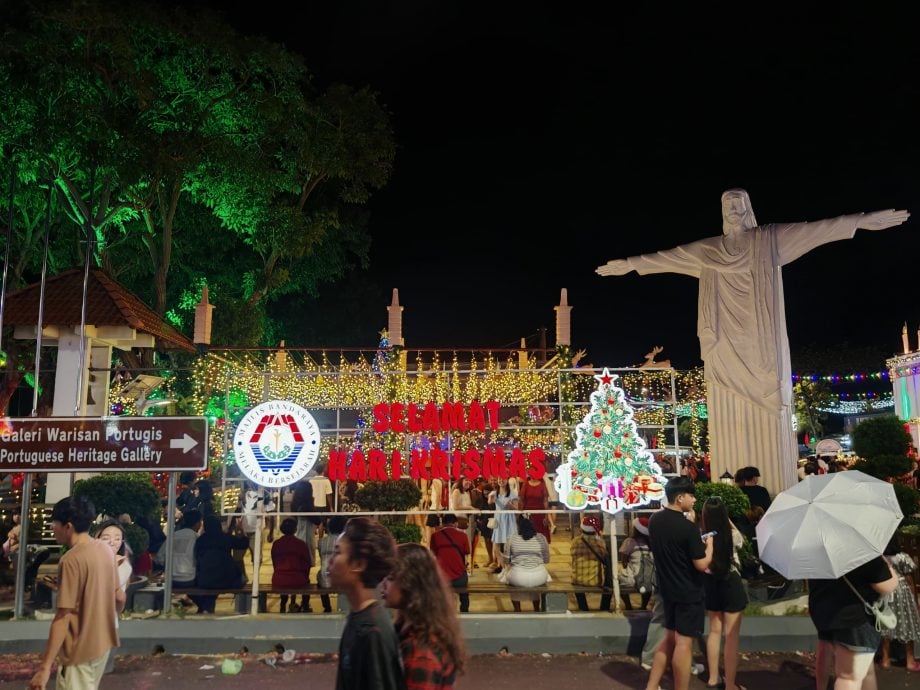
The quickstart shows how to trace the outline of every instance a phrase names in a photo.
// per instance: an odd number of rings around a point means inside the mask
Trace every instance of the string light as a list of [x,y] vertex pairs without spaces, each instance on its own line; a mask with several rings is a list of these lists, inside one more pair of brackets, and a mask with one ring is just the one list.
[[890,409],[894,407],[894,401],[893,397],[887,397],[883,398],[876,398],[868,400],[842,400],[832,406],[816,408],[821,411],[832,414],[848,415],[861,414],[871,410],[877,410]]
[[815,382],[820,381],[833,384],[840,383],[877,380],[889,380],[889,373],[886,371],[878,371],[880,372],[853,373],[845,375],[835,374],[824,375],[814,374],[792,374],[793,384],[804,380]]

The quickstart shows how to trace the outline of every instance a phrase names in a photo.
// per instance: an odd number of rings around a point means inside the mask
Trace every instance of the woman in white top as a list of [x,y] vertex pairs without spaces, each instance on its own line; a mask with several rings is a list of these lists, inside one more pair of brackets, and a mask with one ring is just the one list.
[[[108,544],[114,553],[119,579],[119,584],[123,592],[126,592],[132,573],[132,564],[129,556],[131,551],[125,539],[125,533],[123,525],[119,521],[112,519],[108,519],[99,524],[95,531],[96,539]],[[104,673],[111,673],[114,669],[114,656],[117,648],[113,648],[109,654]],[[118,626],[118,615],[116,614],[116,629]]]
[[[535,587],[545,585],[550,577],[545,565],[550,559],[549,545],[544,536],[537,532],[530,518],[522,513],[517,518],[517,533],[511,537],[504,547],[504,556],[511,566],[507,574],[507,584],[519,587]],[[516,612],[521,612],[521,601],[531,599],[534,611],[540,611],[540,598],[529,594],[519,594],[511,593],[512,606]]]
[[[470,544],[474,544],[475,526],[475,522],[470,512],[473,510],[471,491],[472,487],[472,482],[468,479],[464,478],[456,483],[450,495],[449,504],[450,511],[458,516],[458,526],[461,527],[466,534]],[[469,561],[471,568],[475,558],[475,554],[471,553]]]

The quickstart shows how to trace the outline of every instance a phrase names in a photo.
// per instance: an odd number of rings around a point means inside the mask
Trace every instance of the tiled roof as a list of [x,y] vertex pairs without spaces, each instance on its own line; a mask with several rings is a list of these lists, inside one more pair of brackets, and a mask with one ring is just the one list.
[[[138,297],[99,269],[91,269],[87,284],[86,324],[98,326],[128,326],[138,331],[152,335],[159,341],[159,346],[165,349],[177,349],[191,352],[195,350],[194,344],[184,335],[160,317]],[[84,270],[79,268],[65,271],[46,280],[43,323],[47,325],[79,326],[81,318]],[[5,325],[37,325],[40,293],[40,283],[36,283],[6,296],[3,321]]]

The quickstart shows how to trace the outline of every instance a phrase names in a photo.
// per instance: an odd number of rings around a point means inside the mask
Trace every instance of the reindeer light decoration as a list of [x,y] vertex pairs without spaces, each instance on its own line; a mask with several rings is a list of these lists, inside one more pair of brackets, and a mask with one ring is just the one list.
[[671,368],[670,360],[665,360],[656,362],[655,357],[663,351],[663,346],[654,346],[651,352],[647,353],[645,356],[646,361],[642,364],[641,364],[639,368]]

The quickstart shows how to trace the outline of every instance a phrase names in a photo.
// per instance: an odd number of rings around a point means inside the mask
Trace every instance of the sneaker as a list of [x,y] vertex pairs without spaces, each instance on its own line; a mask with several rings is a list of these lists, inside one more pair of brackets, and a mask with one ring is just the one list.
[[[702,664],[697,663],[693,663],[691,666],[691,675],[698,675],[703,672],[704,668]],[[643,662],[640,665],[642,669],[646,671],[650,671],[653,665]]]

